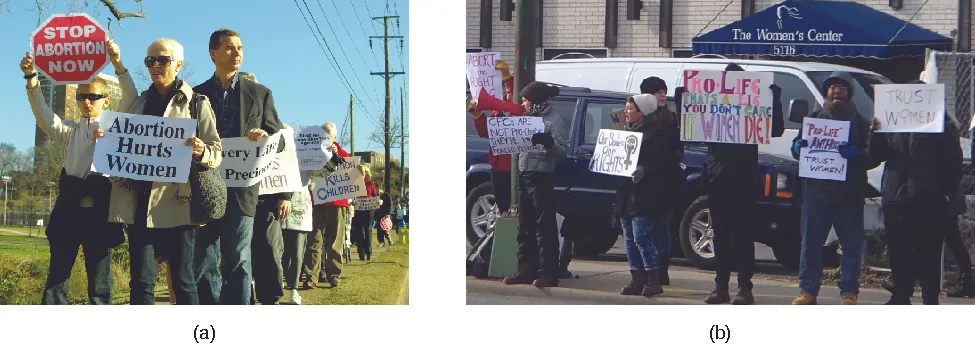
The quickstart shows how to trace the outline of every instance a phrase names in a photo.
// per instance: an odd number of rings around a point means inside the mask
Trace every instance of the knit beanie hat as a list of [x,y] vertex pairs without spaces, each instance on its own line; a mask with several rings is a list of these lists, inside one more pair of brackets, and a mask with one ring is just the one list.
[[525,98],[530,102],[534,104],[538,104],[543,103],[559,95],[560,91],[558,87],[549,85],[535,81],[533,81],[520,91],[520,95]]
[[668,89],[665,81],[660,78],[652,76],[643,80],[640,86],[641,93],[646,94],[654,94],[661,90],[666,90]]
[[646,115],[650,114],[657,110],[657,105],[655,96],[651,94],[641,94],[639,95],[635,95],[630,97],[637,106],[637,110]]

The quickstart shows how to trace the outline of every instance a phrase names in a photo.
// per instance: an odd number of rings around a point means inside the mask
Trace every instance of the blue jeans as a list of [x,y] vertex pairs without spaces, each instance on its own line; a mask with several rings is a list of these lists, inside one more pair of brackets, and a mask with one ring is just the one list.
[[195,305],[199,304],[197,292],[195,271],[192,266],[195,241],[195,226],[184,226],[173,228],[147,228],[137,225],[133,225],[128,228],[130,260],[130,290],[130,304],[137,305],[154,305],[156,300],[154,293],[156,277],[156,251],[167,257],[167,263],[171,270],[173,282],[173,291],[177,305]]
[[802,243],[800,265],[800,290],[814,296],[818,296],[821,284],[823,268],[823,246],[832,225],[842,246],[841,269],[842,274],[838,286],[842,295],[857,295],[859,291],[859,284],[858,280],[862,263],[862,255],[864,243],[863,207],[855,204],[839,204],[835,205],[805,201],[802,206],[801,227]]
[[[251,305],[252,277],[251,243],[253,234],[254,218],[243,214],[234,198],[229,197],[225,216],[197,230],[195,269],[199,274],[197,286],[202,304]],[[218,262],[222,262],[221,273],[217,273]]]
[[654,232],[666,230],[667,216],[663,216],[655,218],[643,217],[630,217],[622,216],[621,220],[626,248],[626,252],[631,271],[637,271],[644,270],[649,271],[658,269],[660,264],[660,255],[654,242],[655,238]]

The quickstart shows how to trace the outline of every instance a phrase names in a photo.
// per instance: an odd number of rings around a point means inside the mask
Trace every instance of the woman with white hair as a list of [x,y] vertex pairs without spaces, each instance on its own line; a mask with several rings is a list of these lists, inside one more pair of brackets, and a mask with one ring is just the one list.
[[[192,267],[195,241],[195,229],[204,223],[195,223],[191,218],[190,204],[191,188],[189,183],[148,182],[112,177],[113,183],[108,221],[127,225],[129,241],[131,276],[130,304],[155,304],[154,292],[156,272],[154,249],[164,250],[172,270],[174,291],[177,304],[199,304],[195,274]],[[155,41],[149,46],[144,62],[153,84],[129,105],[119,108],[119,112],[170,118],[197,118],[196,134],[186,140],[186,145],[192,147],[192,163],[206,169],[217,168],[221,161],[221,146],[211,105],[206,97],[194,93],[190,85],[176,77],[183,64],[183,47],[175,40],[163,38]],[[104,131],[95,128],[94,139],[104,137]]]

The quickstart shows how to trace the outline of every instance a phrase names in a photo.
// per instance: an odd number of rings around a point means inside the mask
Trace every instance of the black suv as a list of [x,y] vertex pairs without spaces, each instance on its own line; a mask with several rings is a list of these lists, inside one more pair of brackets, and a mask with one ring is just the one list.
[[[566,158],[557,165],[556,172],[557,212],[566,218],[563,224],[574,232],[575,255],[595,255],[605,253],[616,243],[621,232],[619,224],[612,211],[615,197],[615,176],[591,172],[588,168],[599,130],[613,128],[608,114],[624,109],[627,97],[631,94],[565,87],[551,103],[555,110],[571,124]],[[790,157],[782,157],[759,153],[761,195],[755,217],[756,241],[771,246],[778,261],[789,268],[798,269],[800,249],[798,163]],[[686,179],[688,192],[673,199],[682,210],[675,214],[671,223],[673,255],[687,257],[697,268],[714,269],[713,233],[707,198],[699,183],[700,174],[707,159],[707,147],[700,143],[684,142],[684,162],[682,166]],[[490,166],[488,162],[489,141],[479,137],[473,127],[471,119],[468,115],[468,131],[466,159],[467,210],[467,243],[472,244],[492,226],[498,215],[490,179]]]

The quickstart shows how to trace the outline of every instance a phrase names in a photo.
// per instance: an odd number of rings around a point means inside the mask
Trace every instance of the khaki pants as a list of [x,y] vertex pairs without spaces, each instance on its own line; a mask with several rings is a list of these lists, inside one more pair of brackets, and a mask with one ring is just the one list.
[[313,207],[313,226],[315,230],[308,235],[308,249],[305,256],[304,271],[310,278],[317,278],[321,275],[337,277],[341,274],[341,263],[344,241],[347,207],[324,206],[320,207]]

